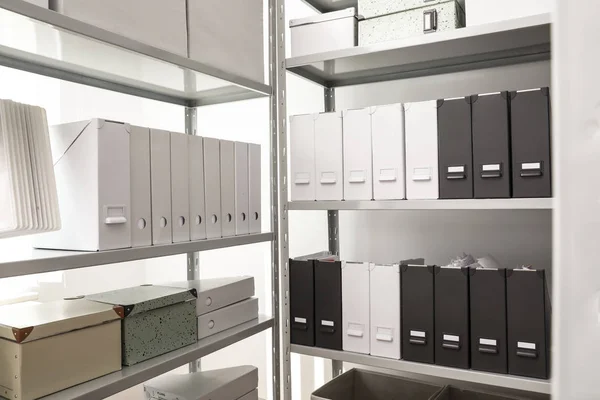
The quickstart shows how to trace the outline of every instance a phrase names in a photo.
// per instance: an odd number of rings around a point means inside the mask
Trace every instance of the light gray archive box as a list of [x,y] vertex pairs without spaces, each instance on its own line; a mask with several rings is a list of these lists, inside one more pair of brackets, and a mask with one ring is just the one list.
[[145,398],[149,400],[258,400],[257,390],[258,382],[258,368],[247,365],[229,368],[178,375],[172,374],[159,377],[146,382],[144,386]]
[[221,188],[220,165],[220,140],[211,138],[204,138],[204,144],[203,148],[204,154],[204,171],[205,193],[206,221],[206,235],[208,239],[215,238],[220,238],[222,234],[221,221]]
[[235,143],[231,141],[220,140],[220,168],[221,212],[221,221],[222,237],[229,237],[235,235],[235,160]]
[[190,206],[189,175],[188,144],[188,135],[171,131],[170,136],[171,164],[171,202],[172,206],[171,215],[172,225],[173,243],[190,241]]
[[115,0],[92,1],[84,0],[50,0],[50,8],[72,18],[94,25],[106,30],[182,56],[187,57],[187,34],[186,11],[186,0],[129,0],[125,1]]
[[234,148],[235,170],[235,235],[249,234],[249,222],[250,218],[249,203],[250,198],[249,187],[249,174],[250,170],[249,155],[249,146],[247,143],[235,142]]
[[261,146],[257,144],[248,144],[248,155],[249,195],[249,233],[262,233],[261,222],[262,218],[261,201],[261,196],[262,192],[261,185]]
[[366,108],[343,111],[343,136],[344,200],[371,200],[373,196],[372,142],[371,133],[372,124],[371,117],[371,107]]
[[342,327],[343,331],[342,342],[342,346],[343,350],[353,352],[366,354],[370,354],[370,322],[369,289],[370,263],[366,262],[356,262],[342,261]]
[[259,82],[265,82],[263,14],[263,0],[187,0],[188,14],[189,48],[189,57],[206,64],[217,69]]
[[[401,6],[409,5],[404,3],[410,3],[420,8],[414,8],[396,12],[391,11],[385,15],[372,17],[359,22],[359,46],[365,46],[377,43],[395,40],[431,33],[452,30],[465,26],[465,10],[459,1],[455,0],[414,1],[408,0],[404,2],[395,2],[393,6],[391,1],[386,2],[390,10],[399,10]],[[374,12],[384,12],[386,8],[385,4],[374,8]]]
[[258,298],[250,298],[202,315],[198,316],[198,338],[199,340],[223,331],[244,323],[258,318]]
[[290,20],[291,50],[291,56],[296,57],[325,52],[355,47],[357,44],[358,20],[355,7],[351,7],[344,10],[336,11],[299,19]]
[[173,243],[172,226],[171,179],[171,162],[170,139],[170,133],[166,131],[155,129],[150,129],[150,142],[151,154],[150,158],[151,166],[151,187],[152,221],[152,245],[165,244]]
[[290,145],[291,195],[291,201],[312,201],[316,200],[315,157],[315,120],[319,114],[306,114],[302,115],[290,116]]
[[341,112],[327,112],[316,114],[314,119],[315,151],[316,191],[316,200],[341,200],[344,198],[343,189],[343,135],[342,116]]
[[189,178],[190,212],[190,240],[197,240],[206,239],[206,223],[207,225],[205,202],[204,159],[203,142],[203,138],[198,136],[188,136],[189,141],[188,146]]
[[50,127],[50,138],[62,226],[60,230],[39,235],[34,240],[34,247],[41,248],[86,251],[99,251],[131,247],[130,136],[131,128],[129,124],[98,119],[93,119],[58,125]]
[[150,150],[150,129],[136,126],[131,126],[130,140],[131,208],[131,237],[132,247],[151,246],[152,244],[151,179]]

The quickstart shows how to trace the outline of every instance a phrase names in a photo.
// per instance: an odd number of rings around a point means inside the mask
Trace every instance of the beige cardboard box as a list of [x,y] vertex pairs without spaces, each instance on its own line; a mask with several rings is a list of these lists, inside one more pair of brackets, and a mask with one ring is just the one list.
[[30,302],[0,307],[0,396],[9,399],[30,400],[45,396],[121,369],[121,319],[123,315],[123,308],[78,299],[41,303]]

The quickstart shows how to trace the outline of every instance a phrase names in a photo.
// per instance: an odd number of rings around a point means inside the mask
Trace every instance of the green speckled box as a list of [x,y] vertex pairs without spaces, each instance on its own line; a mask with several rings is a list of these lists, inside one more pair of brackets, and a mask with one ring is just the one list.
[[197,342],[197,328],[196,305],[197,293],[195,289],[184,289],[149,285],[145,285],[86,296],[88,300],[109,304],[122,306],[124,310],[124,317],[122,321],[122,349],[123,365],[129,366]]

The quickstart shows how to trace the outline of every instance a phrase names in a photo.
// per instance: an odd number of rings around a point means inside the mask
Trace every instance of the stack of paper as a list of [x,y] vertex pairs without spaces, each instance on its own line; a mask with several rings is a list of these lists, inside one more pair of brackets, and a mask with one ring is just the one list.
[[18,103],[8,100],[0,100],[0,238],[33,234],[61,229],[59,209],[46,114],[43,108]]

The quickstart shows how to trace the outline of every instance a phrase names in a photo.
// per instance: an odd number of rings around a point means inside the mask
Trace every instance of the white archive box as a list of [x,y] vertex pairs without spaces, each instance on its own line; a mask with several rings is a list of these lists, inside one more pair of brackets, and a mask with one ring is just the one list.
[[405,103],[405,133],[406,155],[406,189],[407,199],[439,199],[438,147],[437,106],[437,101],[424,101],[426,102]]
[[552,12],[553,8],[553,0],[466,0],[466,25],[470,26],[490,23]]
[[228,237],[236,235],[235,226],[235,143],[231,141],[220,140],[220,179],[221,201],[221,221],[222,237]]
[[188,14],[189,48],[189,57],[196,60],[226,72],[232,73],[259,82],[264,82],[265,78],[264,42],[263,21],[263,0],[187,0]]
[[245,365],[222,369],[184,374],[167,374],[144,383],[144,390],[147,400],[245,400],[254,398],[246,396],[254,394],[258,385],[258,369],[253,366]]
[[173,242],[172,229],[172,222],[171,183],[171,163],[170,140],[170,133],[162,130],[150,129],[151,167],[151,197],[152,219],[152,245],[169,244]]
[[314,121],[318,116],[314,114],[290,116],[290,135],[291,177],[291,201],[312,201],[316,200],[315,166],[315,126]]
[[344,10],[330,12],[300,19],[290,20],[291,50],[291,56],[296,57],[325,52],[355,47],[357,44],[358,20],[355,7],[351,7]]
[[373,181],[371,137],[371,109],[368,108],[343,111],[343,136],[344,196],[344,200],[371,200],[373,197]]
[[206,217],[204,183],[204,163],[203,138],[198,136],[188,136],[189,187],[190,201],[190,239],[195,240],[206,239]]
[[249,189],[249,174],[250,170],[249,157],[249,147],[247,143],[235,142],[234,149],[235,171],[235,230],[236,235],[248,234],[250,227],[249,221],[250,219],[249,202],[250,198]]
[[198,316],[198,338],[199,340],[252,320],[258,318],[258,298],[250,298],[202,315]]
[[181,288],[196,289],[197,295],[196,313],[199,316],[236,303],[254,296],[255,292],[254,278],[250,276],[241,276],[237,277],[230,277],[173,282],[162,285]]
[[152,230],[151,189],[150,141],[150,129],[137,126],[131,126],[130,141],[131,207],[131,237],[132,247],[148,246],[152,245]]
[[400,324],[400,268],[398,264],[389,265],[371,264],[370,279],[370,327],[371,331],[370,342],[370,355],[395,359],[401,359]]
[[123,123],[98,119],[57,125],[50,128],[50,136],[62,226],[62,230],[38,235],[34,241],[34,247],[41,248],[86,251],[97,251],[131,247],[130,138],[131,125]]
[[248,144],[248,158],[249,164],[248,168],[249,180],[249,233],[261,233],[262,231],[261,225],[262,215],[261,206],[262,208],[261,199],[261,147],[257,144]]
[[316,183],[316,200],[341,200],[344,198],[343,193],[343,153],[342,116],[341,112],[329,112],[317,114],[314,122],[315,142],[315,161]]
[[172,0],[168,1],[156,0],[129,0],[125,1],[113,0],[104,0],[100,2],[83,0],[50,0],[50,8],[72,18],[94,25],[111,32],[187,57],[187,34],[186,11],[186,0]]
[[370,287],[369,283],[370,269],[370,263],[366,262],[356,262],[342,261],[342,315],[343,337],[343,350],[359,353],[370,354],[370,318],[369,295]]
[[373,164],[373,199],[378,200],[397,200],[406,198],[405,181],[405,143],[404,120],[404,109],[402,103],[371,107],[371,120]]
[[204,138],[203,146],[204,156],[204,170],[206,221],[206,236],[208,239],[215,238],[220,238],[222,234],[221,221],[221,189],[220,166],[220,140],[211,138]]
[[173,243],[190,241],[190,202],[189,179],[188,140],[188,135],[180,133],[170,132],[170,139],[171,163],[171,212]]

